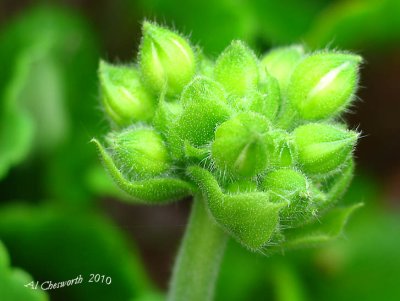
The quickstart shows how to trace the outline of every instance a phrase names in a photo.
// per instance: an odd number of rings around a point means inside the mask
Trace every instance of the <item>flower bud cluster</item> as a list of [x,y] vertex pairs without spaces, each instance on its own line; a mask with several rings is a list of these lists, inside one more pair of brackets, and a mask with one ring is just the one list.
[[103,161],[119,185],[136,199],[149,202],[163,202],[175,200],[191,194],[202,193],[207,201],[210,213],[218,224],[250,250],[258,250],[272,243],[283,243],[288,239],[287,231],[308,225],[326,212],[341,196],[351,180],[353,169],[353,152],[359,134],[346,128],[339,117],[349,106],[354,98],[358,83],[358,70],[361,58],[350,53],[325,50],[308,54],[300,45],[274,49],[260,58],[242,41],[234,41],[214,60],[207,58],[183,36],[150,22],[143,22],[143,33],[137,65],[127,66],[115,66],[101,61],[99,72],[104,110],[115,128],[106,138],[107,149],[97,142]]

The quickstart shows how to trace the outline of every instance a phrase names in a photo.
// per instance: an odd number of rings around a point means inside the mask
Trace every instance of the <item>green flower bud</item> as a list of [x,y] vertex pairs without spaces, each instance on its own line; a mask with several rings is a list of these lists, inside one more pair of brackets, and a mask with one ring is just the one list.
[[308,185],[307,178],[300,172],[296,170],[289,168],[283,168],[268,173],[262,183],[263,190],[268,191],[273,191],[275,194],[292,199],[291,198],[295,197],[296,198],[300,196],[302,197],[307,196],[308,192]]
[[263,115],[269,119],[270,121],[274,121],[278,113],[279,107],[281,102],[279,85],[275,78],[269,76],[267,81],[263,83],[259,91],[254,90],[241,97],[237,96],[230,97],[230,104],[238,110],[245,112],[250,111],[258,113]]
[[313,203],[311,201],[311,192],[309,188],[309,184],[307,178],[301,172],[291,168],[281,168],[268,173],[265,177],[261,185],[264,191],[269,191],[271,201],[287,203],[287,206],[281,210],[281,221],[292,226],[293,226],[312,218],[314,207]]
[[112,148],[115,160],[119,163],[121,169],[124,169],[129,175],[140,178],[152,177],[160,174],[166,171],[170,168],[170,161],[168,151],[161,137],[157,132],[150,128],[135,128],[116,133],[112,133],[107,139],[110,146]]
[[172,96],[180,93],[185,85],[191,80],[195,72],[196,64],[193,50],[187,41],[179,35],[169,30],[148,22],[144,22],[143,27],[143,38],[140,46],[139,59],[141,71],[144,79],[149,86],[153,89],[155,93],[159,93],[165,89],[168,96]]
[[288,88],[287,95],[289,101],[297,111],[301,118],[308,120],[319,120],[331,117],[343,111],[349,104],[354,97],[358,82],[358,68],[362,60],[360,56],[345,53],[325,52],[320,52],[309,56],[299,63],[293,72]]
[[291,75],[294,68],[302,58],[304,55],[304,48],[300,45],[292,45],[294,46],[283,47],[274,49],[269,52],[262,58],[261,63],[268,71],[273,77],[277,79],[282,89],[284,90],[286,89]]
[[274,130],[269,133],[267,141],[268,141],[268,153],[270,158],[269,162],[269,166],[272,168],[288,167],[293,165],[296,160],[296,155],[292,145],[290,134],[283,130]]
[[215,128],[220,124],[228,119],[230,115],[230,111],[228,107],[225,103],[221,102],[207,101],[205,100],[201,102],[192,102],[184,109],[182,114],[172,131],[177,132],[182,141],[186,141],[196,147],[200,147],[209,143],[214,137]]
[[233,41],[221,54],[217,59],[214,70],[214,78],[221,83],[228,92],[239,96],[243,96],[248,92],[256,88],[259,78],[258,60],[254,53],[241,41]]
[[319,123],[310,123],[296,128],[292,134],[294,143],[298,156],[298,161],[302,166],[303,170],[308,174],[321,175],[333,172],[344,165],[347,160],[351,157],[352,151],[356,143],[359,134],[353,131],[347,130],[341,126]]
[[268,162],[267,145],[266,136],[269,130],[270,125],[267,119],[261,115],[256,113],[242,113],[225,122],[218,127],[215,133],[215,138],[211,148],[211,156],[216,166],[223,172],[227,171],[230,175],[237,176],[251,177],[260,173],[266,169]]
[[183,155],[181,147],[181,142],[177,132],[173,130],[176,122],[181,115],[183,110],[182,105],[178,102],[168,102],[163,99],[160,99],[159,104],[154,117],[153,121],[153,125],[157,131],[161,133],[167,144],[170,151],[170,155],[175,159],[180,159]]
[[153,116],[155,109],[155,104],[151,96],[140,81],[138,72],[134,67],[128,66],[114,66],[103,61],[100,60],[99,75],[102,93],[102,99],[105,110],[108,116],[117,124],[121,126],[125,126],[131,124],[136,121],[149,121]]
[[201,103],[205,101],[218,102],[226,102],[225,93],[223,87],[219,83],[215,81],[210,78],[202,76],[198,76],[191,81],[185,88],[182,93],[181,98],[181,104],[185,107],[192,103]]

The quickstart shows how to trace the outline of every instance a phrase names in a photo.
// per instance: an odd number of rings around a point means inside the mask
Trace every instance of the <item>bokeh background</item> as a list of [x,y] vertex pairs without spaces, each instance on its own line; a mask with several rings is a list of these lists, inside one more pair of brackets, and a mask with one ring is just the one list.
[[[268,258],[248,253],[231,241],[224,260],[216,296],[217,300],[241,301],[274,300],[284,301],[313,300],[400,300],[400,69],[400,0],[289,0],[283,1],[253,0],[113,0],[28,1],[0,0],[0,242],[0,283],[15,287],[14,300],[93,300],[142,301],[161,300],[168,283],[174,256],[186,223],[190,200],[166,206],[148,207],[129,204],[125,195],[118,191],[101,167],[94,148],[88,140],[107,132],[108,126],[100,106],[96,71],[99,57],[118,64],[135,60],[140,39],[140,27],[143,19],[155,20],[185,34],[209,56],[214,57],[233,39],[243,39],[261,54],[276,46],[304,43],[310,51],[318,48],[345,49],[361,54],[366,60],[361,73],[361,85],[355,105],[345,118],[352,128],[357,128],[364,133],[356,150],[357,164],[356,178],[343,202],[363,201],[366,205],[349,223],[344,237],[338,241],[313,250],[298,250]],[[88,277],[91,272],[112,277],[112,285],[86,283],[78,286],[49,291],[47,295],[22,287],[28,280],[57,282],[79,276]],[[15,275],[15,267],[21,268],[30,275]],[[7,253],[12,267],[1,264]]]

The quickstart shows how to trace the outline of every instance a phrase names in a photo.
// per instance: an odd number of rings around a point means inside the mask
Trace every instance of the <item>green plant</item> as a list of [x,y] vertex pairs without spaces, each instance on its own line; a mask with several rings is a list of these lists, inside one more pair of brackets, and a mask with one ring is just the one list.
[[325,50],[307,54],[301,45],[274,49],[260,60],[242,41],[234,41],[214,60],[207,58],[183,37],[176,33],[152,23],[144,22],[143,35],[137,65],[115,66],[102,62],[99,71],[105,111],[111,122],[112,130],[106,137],[106,146],[94,139],[104,165],[119,186],[131,196],[134,203],[164,204],[193,195],[194,203],[188,226],[176,261],[167,300],[211,300],[218,271],[228,236],[231,236],[251,251],[264,253],[323,242],[339,235],[348,217],[360,204],[342,208],[334,206],[341,197],[352,179],[354,166],[352,152],[359,134],[346,128],[339,118],[355,97],[358,80],[359,56],[344,52]]

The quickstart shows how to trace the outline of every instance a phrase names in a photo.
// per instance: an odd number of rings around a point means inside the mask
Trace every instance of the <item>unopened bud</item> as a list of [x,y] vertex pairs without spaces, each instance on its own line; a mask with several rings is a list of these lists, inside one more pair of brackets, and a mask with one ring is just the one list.
[[102,99],[105,110],[108,116],[117,124],[121,126],[126,126],[131,124],[136,121],[149,121],[153,116],[155,108],[155,103],[150,94],[141,83],[138,72],[134,67],[126,66],[114,66],[103,61],[100,61],[99,75],[102,93]]
[[358,73],[359,65],[362,60],[360,56],[345,53],[327,52],[320,52],[309,56],[300,62],[296,67],[292,74],[288,88],[287,95],[289,101],[296,110],[302,119],[309,120],[320,120],[335,116],[345,110],[354,97],[355,92],[358,84]]
[[225,122],[218,127],[215,133],[215,139],[212,145],[211,154],[213,160],[215,164],[221,171],[225,171],[234,176],[252,177],[264,171],[267,166],[268,160],[266,135],[269,130],[270,125],[267,119],[261,115],[256,113],[242,113]]
[[303,170],[308,174],[313,174],[322,175],[327,174],[336,170],[345,164],[347,160],[351,157],[352,151],[356,143],[358,137],[358,133],[346,129],[340,126],[320,123],[312,123],[297,127],[292,134],[295,148],[297,151],[298,161],[301,165]]
[[179,35],[167,29],[148,22],[144,22],[143,27],[143,38],[140,46],[139,59],[141,71],[144,79],[149,86],[153,89],[155,93],[159,93],[165,89],[168,96],[172,96],[180,93],[185,85],[191,81],[195,71],[195,59],[193,50],[187,41]]
[[256,88],[259,80],[259,71],[257,58],[253,52],[241,41],[234,41],[221,53],[216,62],[214,72],[215,79],[221,83],[228,92],[239,96],[243,96],[248,92]]
[[157,132],[150,128],[137,128],[135,129],[130,129],[117,133],[112,133],[108,138],[108,142],[113,151],[115,159],[123,170],[133,177],[141,178],[152,177],[161,174],[170,168],[170,161],[168,151],[161,137]]
[[272,76],[278,80],[280,87],[284,90],[286,89],[292,72],[294,68],[304,55],[304,48],[300,45],[292,45],[294,46],[283,47],[274,49],[269,52],[262,58],[261,63],[268,71]]
[[289,199],[298,197],[303,196],[307,194],[308,187],[307,178],[300,172],[291,168],[281,168],[268,173],[265,178],[262,184],[263,190],[267,191],[271,191],[278,195]]
[[198,76],[191,81],[185,88],[182,93],[181,102],[184,107],[192,103],[201,103],[206,101],[217,102],[226,102],[225,93],[223,87],[217,82],[210,78],[202,76]]

